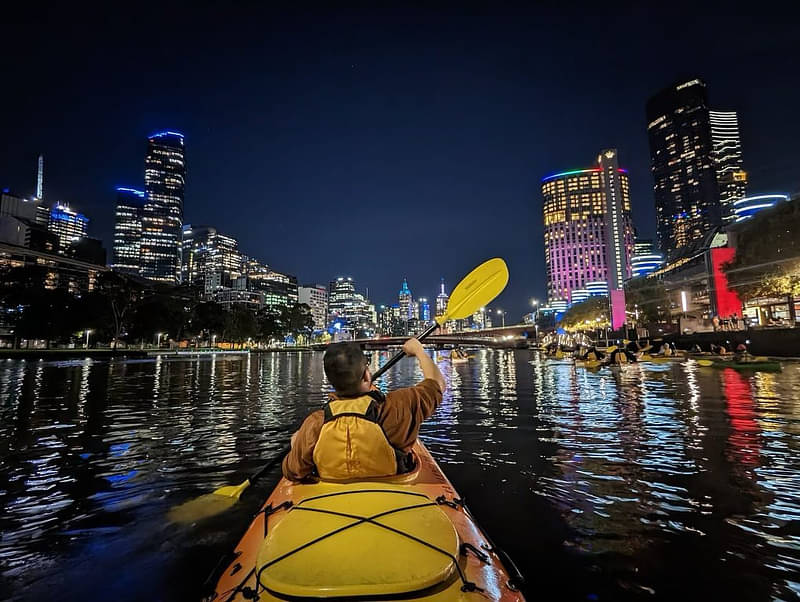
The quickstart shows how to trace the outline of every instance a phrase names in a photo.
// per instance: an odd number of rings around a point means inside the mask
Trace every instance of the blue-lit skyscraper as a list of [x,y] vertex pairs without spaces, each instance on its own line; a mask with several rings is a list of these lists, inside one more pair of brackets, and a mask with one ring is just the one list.
[[112,262],[111,267],[117,271],[130,274],[140,274],[140,248],[142,232],[142,223],[145,200],[145,192],[136,189],[120,187],[117,191],[117,204],[116,208]]
[[412,294],[410,290],[406,279],[404,278],[401,288],[398,295],[398,302],[400,309],[400,319],[403,321],[407,321],[413,318],[413,313],[412,302],[413,304]]
[[153,134],[148,139],[148,148],[145,161],[145,186],[146,202],[143,210],[141,243],[140,248],[141,267],[140,274],[148,279],[170,283],[177,283],[180,279],[180,255],[182,232],[184,196],[186,172],[184,144],[184,136],[177,132],[166,131]]
[[47,226],[48,230],[58,236],[59,242],[59,253],[63,254],[71,243],[87,236],[89,219],[82,214],[73,210],[67,205],[62,203],[58,203],[49,210],[49,217]]

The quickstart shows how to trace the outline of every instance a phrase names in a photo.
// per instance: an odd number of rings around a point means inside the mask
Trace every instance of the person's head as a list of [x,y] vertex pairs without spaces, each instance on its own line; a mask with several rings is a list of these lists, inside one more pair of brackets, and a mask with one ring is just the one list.
[[325,373],[328,380],[334,388],[337,394],[345,396],[357,395],[370,390],[372,377],[368,368],[368,362],[359,345],[351,342],[342,342],[329,345],[323,359]]

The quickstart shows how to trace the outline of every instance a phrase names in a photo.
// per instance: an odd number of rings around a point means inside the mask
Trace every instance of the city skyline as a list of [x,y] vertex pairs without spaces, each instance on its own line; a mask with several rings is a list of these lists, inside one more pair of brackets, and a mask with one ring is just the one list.
[[[7,72],[23,93],[4,98],[3,126],[15,143],[1,151],[0,185],[27,196],[34,195],[38,155],[46,157],[45,198],[65,201],[91,219],[89,236],[100,237],[111,252],[116,186],[141,186],[143,146],[137,142],[159,128],[175,129],[186,134],[188,173],[184,222],[212,225],[237,238],[242,248],[306,282],[328,282],[335,274],[352,273],[369,286],[373,300],[387,303],[396,294],[398,278],[407,273],[412,282],[422,282],[428,298],[440,276],[453,283],[486,257],[502,256],[510,263],[511,283],[497,303],[518,316],[526,311],[531,297],[545,298],[539,179],[565,166],[585,164],[585,149],[617,148],[630,174],[633,220],[642,237],[653,238],[656,226],[643,104],[654,92],[687,75],[703,77],[722,109],[737,112],[750,194],[796,191],[800,187],[787,70],[793,59],[788,25],[738,22],[762,52],[754,57],[733,45],[710,43],[723,32],[703,31],[713,49],[703,52],[672,42],[656,43],[653,29],[691,40],[703,24],[656,22],[645,12],[613,25],[632,34],[607,51],[619,67],[610,74],[589,72],[546,89],[541,85],[549,75],[575,68],[600,39],[588,30],[573,48],[558,43],[573,21],[562,17],[480,20],[409,17],[400,24],[378,17],[332,17],[309,22],[283,19],[219,53],[208,43],[193,38],[182,53],[169,54],[179,43],[155,32],[151,49],[129,28],[116,29],[104,56],[87,56],[83,46],[64,45],[58,30],[42,29],[43,45],[9,63]],[[365,244],[341,235],[352,231],[378,234],[384,245],[368,252],[383,259],[365,262]],[[54,99],[30,97],[32,74],[63,91]],[[142,87],[132,84],[139,60],[161,65]],[[407,252],[414,231],[427,220],[436,225],[417,251]],[[64,60],[86,62],[86,73],[66,81],[60,71]],[[32,67],[40,54],[64,47],[63,57],[46,63],[41,73]],[[330,31],[338,51],[329,55],[316,39],[320,31]],[[742,85],[742,72],[759,71],[759,86]],[[245,24],[220,22],[221,32],[247,31]],[[8,35],[24,37],[31,30],[23,23]],[[587,87],[607,92],[581,101]],[[98,84],[108,93],[93,101]],[[417,32],[409,44],[404,26]],[[242,70],[227,74],[234,59]]]

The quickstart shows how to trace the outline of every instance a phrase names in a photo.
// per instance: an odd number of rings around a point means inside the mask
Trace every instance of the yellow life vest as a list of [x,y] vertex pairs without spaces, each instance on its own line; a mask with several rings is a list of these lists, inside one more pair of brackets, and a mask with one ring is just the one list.
[[372,391],[360,397],[344,399],[333,399],[326,404],[324,409],[325,419],[313,452],[313,460],[318,474],[322,480],[344,480],[390,476],[409,470],[408,464],[409,456],[391,445],[378,422],[378,404],[385,400],[380,392]]

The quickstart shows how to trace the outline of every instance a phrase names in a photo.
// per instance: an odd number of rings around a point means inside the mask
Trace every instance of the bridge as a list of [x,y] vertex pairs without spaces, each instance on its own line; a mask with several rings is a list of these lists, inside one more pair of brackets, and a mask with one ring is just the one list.
[[[501,327],[476,330],[461,331],[430,336],[425,340],[425,344],[440,347],[456,345],[467,346],[479,346],[495,348],[527,348],[529,342],[534,342],[535,333],[533,325],[525,324],[518,324]],[[358,343],[368,350],[383,349],[393,346],[400,346],[410,337],[406,336],[387,336],[376,338],[354,339],[354,342]],[[311,345],[313,349],[324,350],[328,345],[324,343]]]

